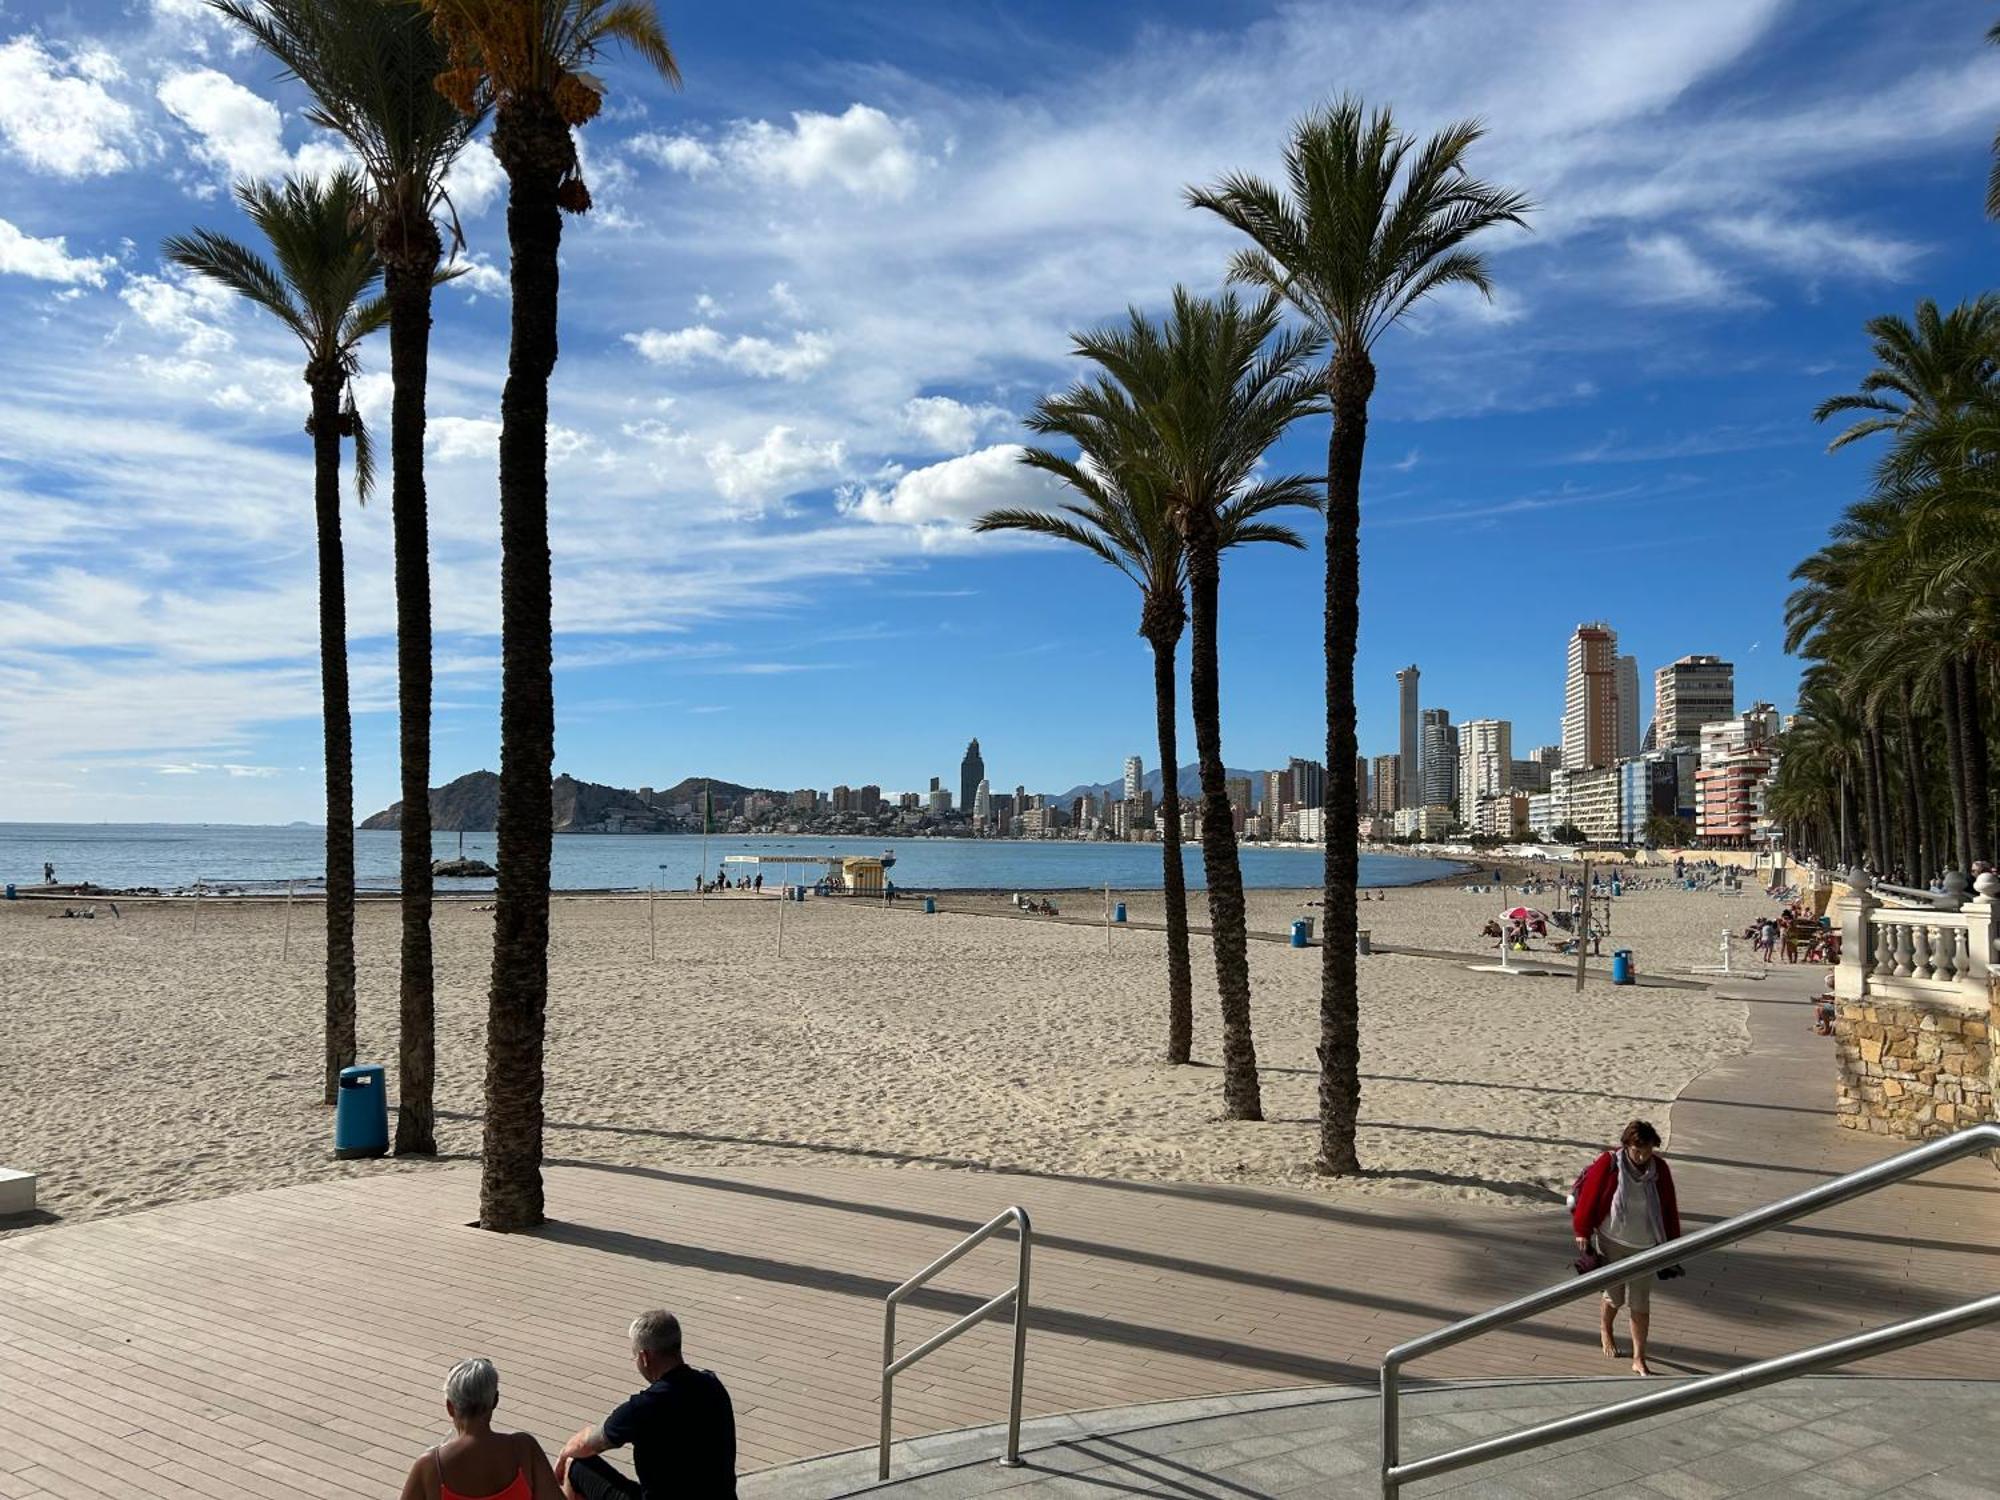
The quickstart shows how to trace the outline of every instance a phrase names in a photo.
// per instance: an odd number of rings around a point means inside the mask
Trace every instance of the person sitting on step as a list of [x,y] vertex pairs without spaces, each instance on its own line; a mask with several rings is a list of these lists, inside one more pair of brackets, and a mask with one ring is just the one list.
[[[557,1460],[556,1475],[572,1500],[734,1500],[736,1447],[732,1400],[723,1384],[713,1372],[695,1369],[683,1360],[681,1327],[673,1313],[656,1310],[639,1315],[629,1328],[633,1363],[650,1384],[615,1408],[601,1425],[582,1429],[567,1442]],[[636,1483],[599,1457],[610,1448],[632,1446]]]
[[499,1393],[498,1371],[488,1359],[472,1358],[454,1365],[444,1381],[445,1410],[454,1428],[454,1437],[429,1450],[413,1464],[401,1492],[401,1500],[546,1500],[558,1500],[561,1491],[539,1442],[527,1432],[496,1433],[491,1424]]

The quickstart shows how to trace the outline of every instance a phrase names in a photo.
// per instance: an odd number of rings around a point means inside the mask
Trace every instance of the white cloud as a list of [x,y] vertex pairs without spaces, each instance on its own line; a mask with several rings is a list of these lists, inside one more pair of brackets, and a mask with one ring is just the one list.
[[1021,445],[1002,443],[903,474],[888,487],[858,486],[844,493],[841,502],[843,511],[874,523],[958,530],[992,509],[1004,507],[1046,507],[1057,494],[1057,484],[1046,475],[1020,464]]
[[846,448],[839,440],[816,442],[798,437],[792,428],[782,424],[771,427],[756,445],[742,450],[720,442],[709,447],[703,456],[719,493],[740,507],[755,510],[809,488],[833,481],[845,470]]
[[694,176],[699,176],[715,168],[720,162],[714,150],[699,140],[686,136],[667,136],[656,133],[646,133],[631,138],[626,144],[628,150],[659,165]]
[[178,338],[183,355],[196,355],[228,348],[233,342],[232,335],[215,322],[228,311],[232,294],[220,285],[197,276],[175,281],[139,274],[128,276],[118,292],[119,298],[147,328]]
[[1923,251],[1923,246],[1854,226],[1815,219],[1752,214],[1743,217],[1711,220],[1707,227],[1713,238],[1765,261],[1780,271],[1807,276],[1840,275],[1889,280],[1904,280]]
[[137,114],[104,87],[122,74],[110,55],[94,48],[78,51],[65,65],[29,34],[0,45],[0,138],[34,170],[69,179],[116,173],[135,163],[144,147]]
[[901,417],[903,427],[916,435],[933,449],[961,453],[970,450],[986,428],[1011,421],[1011,412],[991,404],[968,405],[949,397],[928,396],[913,398],[903,405]]
[[511,295],[511,285],[507,273],[494,264],[483,252],[474,251],[463,255],[453,264],[461,273],[449,284],[473,296],[505,297]]
[[825,364],[831,358],[832,343],[824,333],[800,331],[784,344],[758,336],[739,336],[730,340],[709,325],[699,325],[668,332],[651,328],[623,338],[648,362],[669,366],[681,366],[701,361],[716,362],[752,376],[796,380]]
[[1653,304],[1727,306],[1750,300],[1726,273],[1703,257],[1680,236],[1666,233],[1627,237],[1628,262],[1624,273],[1628,290],[1636,300]]
[[296,153],[288,153],[282,144],[282,119],[276,105],[217,70],[204,67],[171,72],[155,91],[166,110],[195,136],[193,155],[229,179],[271,180],[290,172],[317,178],[354,160],[343,146],[330,138],[309,139]]
[[36,238],[26,235],[6,219],[0,219],[0,274],[20,275],[39,280],[68,284],[84,284],[100,287],[105,284],[105,273],[117,265],[114,257],[73,257],[68,254],[65,237]]
[[484,138],[467,141],[444,180],[445,190],[452,206],[461,219],[476,219],[505,192],[507,185],[505,173]]
[[738,122],[714,146],[690,136],[639,135],[626,144],[635,155],[692,177],[701,177],[725,165],[762,182],[805,189],[829,182],[861,197],[900,200],[908,195],[927,162],[916,149],[917,131],[910,122],[894,119],[879,108],[855,102],[840,116],[811,111],[794,112],[790,128],[764,120]]
[[441,460],[483,458],[496,462],[501,423],[493,418],[433,417],[428,418],[426,426],[426,447]]

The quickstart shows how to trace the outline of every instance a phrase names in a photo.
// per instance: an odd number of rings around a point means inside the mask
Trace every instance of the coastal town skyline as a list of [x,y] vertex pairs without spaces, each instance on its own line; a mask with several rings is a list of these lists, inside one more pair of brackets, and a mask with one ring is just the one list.
[[[565,241],[565,329],[553,427],[558,763],[629,786],[670,760],[773,786],[822,781],[828,743],[860,744],[884,784],[923,786],[944,723],[1005,729],[987,747],[1015,780],[1057,786],[1150,742],[1147,651],[1102,564],[964,528],[982,509],[1049,498],[1015,461],[1022,413],[1075,373],[1064,336],[1218,275],[1227,232],[1178,206],[1182,187],[1240,163],[1268,172],[1286,125],[1338,75],[1422,125],[1478,113],[1491,154],[1549,205],[1529,233],[1495,234],[1498,299],[1442,298],[1396,347],[1371,428],[1358,677],[1363,754],[1395,748],[1394,669],[1422,661],[1427,701],[1509,719],[1529,744],[1559,738],[1545,676],[1576,620],[1616,618],[1623,651],[1655,664],[1697,648],[1735,662],[1739,699],[1792,706],[1798,665],[1780,652],[1786,573],[1866,478],[1866,453],[1828,454],[1810,410],[1866,370],[1865,318],[1976,291],[1991,256],[1977,204],[2000,64],[1962,8],[1701,4],[1658,17],[1562,6],[1525,27],[1444,0],[1395,17],[1355,8],[1029,7],[1046,66],[1035,69],[970,22],[881,5],[795,49],[729,16],[673,17],[676,49],[699,61],[682,95],[640,78],[585,141],[598,208]],[[12,520],[0,557],[0,818],[292,821],[321,807],[310,525],[301,511],[303,390],[279,332],[162,264],[159,239],[198,223],[242,231],[223,185],[331,160],[301,95],[194,3],[156,0],[89,17],[36,0],[0,24],[0,356],[39,375],[0,406]],[[468,274],[439,295],[429,432],[436,614],[435,779],[497,761],[497,574],[492,503],[493,412],[507,320],[498,169],[479,145],[452,179]],[[1319,539],[1306,516],[1307,552],[1251,548],[1225,569],[1219,639],[1229,762],[1265,766],[1318,743]],[[388,506],[347,507],[358,807],[384,806],[397,792]],[[365,347],[358,397],[372,422],[386,418],[386,351]],[[1312,472],[1325,447],[1303,429],[1274,448],[1271,462]],[[1421,46],[1433,26],[1469,42],[1441,59]]]

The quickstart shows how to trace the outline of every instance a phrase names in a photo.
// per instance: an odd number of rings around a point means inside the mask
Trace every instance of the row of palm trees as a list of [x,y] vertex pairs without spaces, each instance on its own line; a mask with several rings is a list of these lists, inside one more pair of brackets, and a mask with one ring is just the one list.
[[1916,884],[1993,859],[2000,837],[1990,749],[2000,682],[2000,426],[2000,296],[1988,293],[1943,311],[1929,298],[1919,302],[1913,321],[1887,314],[1868,323],[1875,365],[1855,392],[1823,402],[1816,417],[1860,414],[1832,446],[1887,436],[1867,495],[1848,506],[1826,544],[1798,566],[1787,610],[1787,647],[1806,657],[1798,715],[1784,739],[1769,808],[1795,849],[1825,861]]
[[489,997],[481,1224],[502,1231],[541,1223],[542,1053],[546,1009],[553,719],[551,584],[547,515],[547,391],[556,360],[561,215],[589,210],[573,131],[599,113],[604,85],[585,69],[618,43],[676,84],[679,72],[650,0],[207,0],[310,93],[310,119],[343,138],[360,165],[325,177],[239,187],[236,198],[269,245],[270,258],[211,230],[169,239],[167,258],[260,306],[301,341],[312,405],[327,803],[325,1100],[333,1103],[339,1070],[355,1061],[354,828],[340,497],[341,438],[353,440],[361,495],[373,488],[372,448],[350,390],[362,339],[387,327],[392,385],[390,459],[399,681],[401,817],[398,1154],[435,1154],[430,762],[431,616],[423,446],[433,289],[451,276],[440,217],[457,226],[446,193],[447,173],[480,124],[492,117],[492,149],[507,178],[513,327],[499,438],[502,635],[501,752],[494,952]]
[[[1359,1022],[1356,964],[1357,814],[1354,665],[1359,623],[1360,496],[1376,342],[1426,296],[1455,285],[1491,295],[1486,261],[1470,242],[1489,228],[1526,223],[1527,198],[1472,176],[1465,162],[1482,129],[1463,121],[1420,141],[1398,128],[1391,112],[1347,98],[1297,123],[1287,144],[1283,187],[1241,173],[1187,193],[1189,205],[1216,214],[1249,241],[1229,261],[1228,278],[1256,294],[1248,305],[1232,291],[1205,298],[1177,288],[1162,322],[1133,309],[1122,326],[1072,337],[1073,351],[1098,371],[1036,407],[1027,425],[1074,447],[1074,456],[1030,447],[1023,461],[1060,479],[1076,496],[1056,514],[1016,509],[987,514],[978,529],[1028,531],[1078,544],[1127,575],[1141,590],[1140,634],[1153,649],[1169,960],[1168,1061],[1189,1061],[1193,1005],[1176,784],[1176,653],[1183,628],[1191,624],[1190,694],[1201,778],[1200,824],[1222,1024],[1224,1111],[1228,1119],[1262,1119],[1251,1017],[1243,888],[1223,771],[1216,643],[1217,588],[1222,554],[1257,541],[1302,547],[1302,538],[1269,513],[1292,506],[1323,511],[1326,764],[1317,1170],[1334,1176],[1358,1172]],[[1323,411],[1332,417],[1325,474],[1265,476],[1263,457],[1292,422]]]

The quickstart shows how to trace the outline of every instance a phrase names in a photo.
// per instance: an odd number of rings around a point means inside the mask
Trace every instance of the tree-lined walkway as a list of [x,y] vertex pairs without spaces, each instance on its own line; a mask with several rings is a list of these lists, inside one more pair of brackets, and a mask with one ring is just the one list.
[[[0,1497],[347,1494],[386,1490],[439,1430],[439,1379],[453,1359],[483,1352],[501,1366],[504,1418],[555,1442],[629,1390],[623,1327],[636,1310],[666,1304],[683,1314],[693,1359],[722,1373],[737,1397],[745,1469],[870,1442],[875,1427],[881,1300],[890,1288],[1009,1201],[1027,1205],[1038,1231],[1026,1406],[1034,1414],[1276,1386],[1364,1383],[1392,1343],[1566,1274],[1570,1249],[1559,1204],[1538,1209],[950,1170],[798,1141],[799,1166],[696,1173],[567,1161],[549,1170],[551,1225],[524,1237],[476,1231],[477,1172],[463,1168],[276,1189],[40,1231],[0,1241]],[[2000,1173],[1976,1160],[1704,1263],[1661,1293],[1655,1363],[1666,1373],[1713,1369],[1968,1296],[2000,1280]],[[1672,1150],[1692,1216],[1722,1216],[1888,1153],[1894,1144],[1850,1136],[1831,1125],[1831,1057],[1786,977],[1748,988],[1755,1051],[1701,1078],[1674,1111]],[[988,1422],[1005,1411],[1006,1328],[990,1324],[934,1356],[898,1381],[898,1436]],[[1590,1308],[1575,1309],[1419,1364],[1425,1377],[1607,1374]],[[1011,1279],[1011,1244],[994,1242],[956,1267],[901,1320],[906,1347]],[[2000,1374],[2000,1329],[1870,1362],[1868,1373]],[[1523,1080],[1516,1087],[1557,1091],[1588,1082]]]

